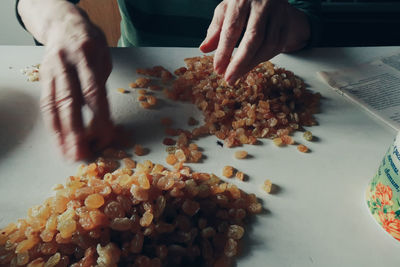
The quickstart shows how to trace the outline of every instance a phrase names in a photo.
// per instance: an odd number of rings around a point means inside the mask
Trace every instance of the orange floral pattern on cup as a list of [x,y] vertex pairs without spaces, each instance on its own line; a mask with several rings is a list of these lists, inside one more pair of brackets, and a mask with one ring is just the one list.
[[391,188],[381,183],[376,184],[372,184],[369,190],[369,194],[370,198],[368,199],[367,203],[371,211],[374,216],[386,231],[390,234],[396,239],[400,241],[400,210],[393,210],[393,201],[392,199],[393,193]]

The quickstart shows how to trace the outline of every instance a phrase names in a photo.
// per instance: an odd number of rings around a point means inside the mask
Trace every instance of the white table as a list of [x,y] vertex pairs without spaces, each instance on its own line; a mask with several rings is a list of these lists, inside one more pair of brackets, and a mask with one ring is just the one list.
[[[317,70],[331,70],[368,60],[374,57],[400,50],[400,46],[375,48],[332,48],[308,50],[292,55],[281,55],[273,59],[274,63],[293,71],[307,82],[311,90],[322,93],[321,113],[316,116],[320,125],[310,129],[319,141],[307,144],[313,153],[301,154],[294,146],[283,148],[275,147],[270,140],[263,140],[261,145],[244,147],[254,158],[240,161],[232,158],[234,149],[218,147],[214,135],[197,141],[207,157],[203,164],[191,164],[195,170],[214,172],[219,175],[223,166],[230,164],[248,174],[250,178],[248,182],[236,182],[245,191],[256,193],[270,212],[259,216],[250,227],[244,254],[237,260],[238,266],[396,266],[400,263],[400,243],[383,231],[371,217],[365,203],[364,194],[367,185],[377,169],[380,161],[395,135],[393,130],[330,89],[315,76]],[[0,48],[0,227],[25,215],[28,207],[40,203],[49,195],[54,184],[63,182],[67,176],[75,174],[78,163],[65,163],[45,129],[38,109],[39,83],[29,83],[19,70],[27,66],[39,63],[44,52],[43,48],[4,46]],[[202,117],[194,106],[164,100],[159,110],[151,111],[141,109],[136,101],[136,93],[122,95],[115,90],[120,87],[128,88],[128,84],[136,79],[135,68],[162,64],[171,70],[183,65],[183,58],[200,55],[198,49],[166,48],[144,48],[140,49],[113,49],[114,69],[108,83],[109,95],[115,120],[136,129],[135,140],[152,151],[146,158],[164,163],[165,147],[161,144],[163,135],[158,119],[168,114],[183,122],[180,126],[184,127],[189,116]],[[267,177],[282,189],[277,195],[266,195],[259,187]],[[305,143],[300,133],[296,133],[295,139]]]

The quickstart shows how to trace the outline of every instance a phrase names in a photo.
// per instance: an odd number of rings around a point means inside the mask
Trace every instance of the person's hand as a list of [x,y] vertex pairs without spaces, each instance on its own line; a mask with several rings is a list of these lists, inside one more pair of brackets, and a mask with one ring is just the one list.
[[59,0],[40,0],[43,4],[47,2],[48,6],[42,6],[48,27],[44,30],[40,19],[32,20],[33,13],[24,9],[23,3],[34,0],[21,0],[19,8],[22,19],[27,27],[39,41],[46,45],[46,52],[40,68],[40,79],[42,87],[41,107],[45,124],[54,132],[64,155],[68,158],[74,160],[82,159],[89,156],[90,152],[89,146],[88,131],[84,125],[82,117],[82,107],[86,104],[92,112],[93,116],[90,132],[96,139],[99,148],[111,141],[113,133],[113,125],[111,121],[105,86],[106,81],[112,69],[110,54],[104,35],[97,27],[92,24],[84,13],[73,5],[65,1]]
[[[224,74],[225,79],[231,86],[239,78],[260,63],[269,59],[282,52],[290,52],[303,48],[310,37],[310,26],[307,18],[305,14],[293,7],[285,0],[225,0],[216,7],[212,21],[208,29],[206,38],[200,46],[202,52],[207,53],[216,50],[214,57],[214,69],[219,74]],[[231,60],[233,50],[244,30],[244,34],[236,51]]]

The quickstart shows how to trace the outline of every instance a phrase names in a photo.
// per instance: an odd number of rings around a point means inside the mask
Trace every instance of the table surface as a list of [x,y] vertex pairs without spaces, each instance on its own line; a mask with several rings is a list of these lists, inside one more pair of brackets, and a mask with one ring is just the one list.
[[[245,191],[256,193],[269,211],[259,216],[249,225],[243,253],[237,260],[238,266],[393,266],[400,264],[400,243],[383,231],[372,218],[366,205],[364,195],[367,185],[375,173],[384,154],[396,134],[392,129],[332,90],[317,77],[316,72],[322,70],[331,70],[367,61],[375,57],[399,51],[400,47],[371,47],[367,48],[322,48],[312,49],[289,55],[280,55],[271,60],[276,64],[292,71],[305,80],[311,90],[322,94],[321,113],[316,115],[319,125],[309,128],[318,139],[314,142],[305,142],[299,132],[294,135],[296,141],[307,143],[312,153],[303,154],[297,151],[295,146],[278,148],[265,138],[258,146],[247,145],[243,147],[253,156],[249,159],[240,161],[233,158],[233,152],[241,148],[222,148],[216,145],[216,137],[212,136],[200,139],[197,143],[203,148],[207,159],[201,164],[190,164],[194,170],[220,174],[223,166],[232,165],[248,174],[248,182],[232,181]],[[75,174],[79,163],[66,163],[57,150],[51,137],[44,128],[38,105],[41,84],[28,82],[19,70],[41,61],[44,51],[41,47],[0,46],[0,227],[25,216],[28,208],[41,202],[51,194],[51,187],[55,184],[64,182],[66,177]],[[163,134],[158,120],[165,116],[173,116],[179,127],[184,127],[189,115],[201,119],[201,113],[191,104],[174,102],[164,99],[160,91],[155,94],[163,101],[157,110],[144,110],[138,106],[136,92],[125,94],[117,93],[119,87],[128,88],[128,84],[137,78],[136,68],[160,65],[172,70],[183,65],[183,58],[201,55],[197,48],[117,48],[112,50],[114,69],[108,81],[109,96],[114,120],[133,129],[135,142],[151,149],[151,153],[146,158],[164,164],[165,148],[162,144]],[[266,195],[259,187],[267,177],[281,189],[274,195]]]

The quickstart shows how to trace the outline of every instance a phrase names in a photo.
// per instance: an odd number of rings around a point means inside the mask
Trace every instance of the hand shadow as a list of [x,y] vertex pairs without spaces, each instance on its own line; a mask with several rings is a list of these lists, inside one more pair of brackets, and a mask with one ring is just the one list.
[[32,96],[11,88],[0,88],[0,161],[10,153],[14,149],[23,142],[33,127],[33,126],[37,119],[38,113],[38,107],[37,100],[32,97]]

